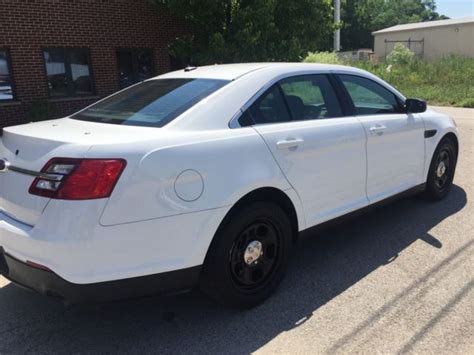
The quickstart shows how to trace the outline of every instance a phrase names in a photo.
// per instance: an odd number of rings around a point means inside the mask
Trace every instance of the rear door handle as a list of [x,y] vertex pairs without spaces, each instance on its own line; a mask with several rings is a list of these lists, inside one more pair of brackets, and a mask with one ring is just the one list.
[[297,147],[305,141],[303,139],[299,139],[289,138],[288,139],[282,140],[277,142],[276,145],[278,149],[286,149],[293,148]]
[[381,125],[377,125],[369,128],[370,132],[378,135],[382,135],[384,131],[385,129],[386,131],[386,126]]

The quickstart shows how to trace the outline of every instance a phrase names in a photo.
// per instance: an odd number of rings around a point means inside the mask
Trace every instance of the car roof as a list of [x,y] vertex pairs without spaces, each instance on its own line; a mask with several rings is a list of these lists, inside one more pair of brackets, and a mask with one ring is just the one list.
[[190,78],[212,79],[223,80],[233,80],[250,73],[269,68],[280,69],[282,73],[305,70],[314,70],[337,71],[339,70],[359,72],[357,69],[345,66],[328,64],[306,63],[285,63],[271,62],[269,63],[250,63],[228,64],[224,64],[196,67],[190,67],[180,70],[167,73],[151,79]]

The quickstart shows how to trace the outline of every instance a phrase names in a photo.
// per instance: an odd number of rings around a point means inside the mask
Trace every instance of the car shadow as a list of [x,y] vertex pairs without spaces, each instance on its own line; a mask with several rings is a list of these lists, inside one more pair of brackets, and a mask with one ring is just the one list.
[[[299,326],[318,309],[381,266],[394,261],[401,252],[417,240],[421,240],[434,248],[442,248],[442,242],[429,234],[431,229],[445,219],[461,210],[467,203],[466,192],[456,184],[447,198],[440,203],[429,203],[416,197],[397,201],[338,224],[303,233],[293,253],[291,265],[284,281],[274,296],[260,306],[248,311],[231,310],[218,306],[196,291],[186,294],[156,299],[143,299],[105,304],[65,306],[58,301],[27,292],[11,284],[0,288],[0,352],[30,352],[43,351],[66,352],[136,352],[248,353],[257,350],[281,333]],[[422,260],[429,264],[432,260]]]

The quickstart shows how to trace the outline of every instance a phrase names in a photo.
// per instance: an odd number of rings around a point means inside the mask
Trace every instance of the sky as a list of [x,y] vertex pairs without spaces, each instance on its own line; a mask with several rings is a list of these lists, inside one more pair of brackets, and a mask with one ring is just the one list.
[[451,18],[457,18],[469,16],[474,16],[474,0],[436,0],[437,9],[437,13],[445,15]]

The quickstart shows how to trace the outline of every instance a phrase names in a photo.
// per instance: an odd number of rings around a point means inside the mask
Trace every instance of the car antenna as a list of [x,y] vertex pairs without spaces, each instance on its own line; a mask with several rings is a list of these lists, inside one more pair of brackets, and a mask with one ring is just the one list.
[[197,69],[197,67],[195,66],[188,66],[184,68],[185,73],[186,72],[189,72]]

